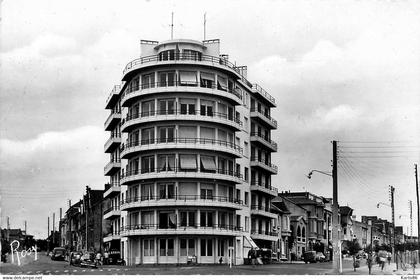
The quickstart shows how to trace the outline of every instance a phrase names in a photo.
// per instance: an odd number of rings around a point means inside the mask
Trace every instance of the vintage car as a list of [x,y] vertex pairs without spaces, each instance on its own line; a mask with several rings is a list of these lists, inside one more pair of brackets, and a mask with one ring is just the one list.
[[51,253],[51,260],[57,261],[55,260],[60,260],[64,261],[66,256],[66,255],[67,252],[65,248],[57,247],[56,248],[55,247]]

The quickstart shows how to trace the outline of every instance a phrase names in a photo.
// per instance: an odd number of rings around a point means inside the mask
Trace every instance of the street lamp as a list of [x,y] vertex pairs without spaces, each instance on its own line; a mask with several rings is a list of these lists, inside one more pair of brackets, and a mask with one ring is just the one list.
[[333,176],[331,172],[322,171],[316,170],[312,170],[307,174],[309,175],[306,175],[308,179],[311,179],[312,174],[315,172],[326,175],[331,177]]

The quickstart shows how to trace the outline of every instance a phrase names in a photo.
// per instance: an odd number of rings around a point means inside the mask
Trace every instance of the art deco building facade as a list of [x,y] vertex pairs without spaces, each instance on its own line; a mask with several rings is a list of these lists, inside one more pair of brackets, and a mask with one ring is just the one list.
[[111,179],[104,196],[108,199],[109,210],[105,210],[104,219],[111,221],[112,229],[104,239],[111,248],[117,246],[128,264],[165,263],[186,263],[190,261],[209,263],[227,262],[230,257],[235,264],[242,264],[251,246],[270,249],[277,238],[276,226],[277,214],[270,212],[270,202],[277,194],[277,190],[271,186],[271,176],[277,173],[277,167],[271,163],[271,153],[277,151],[277,145],[271,139],[271,131],[277,127],[277,122],[270,117],[270,108],[275,107],[275,100],[258,85],[252,85],[246,78],[246,66],[239,67],[229,62],[227,55],[220,55],[219,40],[196,41],[190,40],[173,40],[164,42],[146,41],[141,40],[141,57],[127,64],[123,72],[122,85],[114,88],[106,104],[111,113],[104,128],[112,133],[105,146],[105,152],[110,153],[110,161],[105,168],[105,175]]

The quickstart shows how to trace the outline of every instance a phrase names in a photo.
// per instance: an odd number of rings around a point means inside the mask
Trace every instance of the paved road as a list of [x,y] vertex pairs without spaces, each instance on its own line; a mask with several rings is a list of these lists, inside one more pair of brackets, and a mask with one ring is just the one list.
[[[21,266],[9,263],[1,265],[0,270],[1,274],[6,275],[35,275],[33,274],[54,275],[103,275],[156,275],[160,274],[167,275],[174,275],[178,274],[187,275],[280,275],[318,275],[333,274],[331,263],[317,263],[313,264],[293,263],[286,263],[266,265],[252,267],[243,265],[230,268],[226,265],[206,265],[184,266],[167,265],[153,266],[102,266],[96,269],[75,267],[70,265],[66,262],[60,261],[52,261],[44,254],[38,254],[38,260],[34,261],[33,257],[29,256],[24,259]],[[364,261],[362,261],[362,266],[354,273],[351,260],[344,260],[343,265],[343,274],[362,274],[367,275],[368,271]],[[392,270],[392,265],[381,271],[379,267],[375,264],[372,274],[397,274]]]

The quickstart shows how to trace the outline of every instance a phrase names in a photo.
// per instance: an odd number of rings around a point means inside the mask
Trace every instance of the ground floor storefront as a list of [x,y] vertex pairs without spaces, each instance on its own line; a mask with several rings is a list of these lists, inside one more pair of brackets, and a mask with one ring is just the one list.
[[243,264],[243,237],[225,236],[194,236],[196,235],[174,236],[169,235],[167,236],[137,236],[124,238],[122,246],[125,247],[125,260],[127,265],[146,264],[185,264],[189,263],[210,264],[228,263],[231,261],[233,265]]

